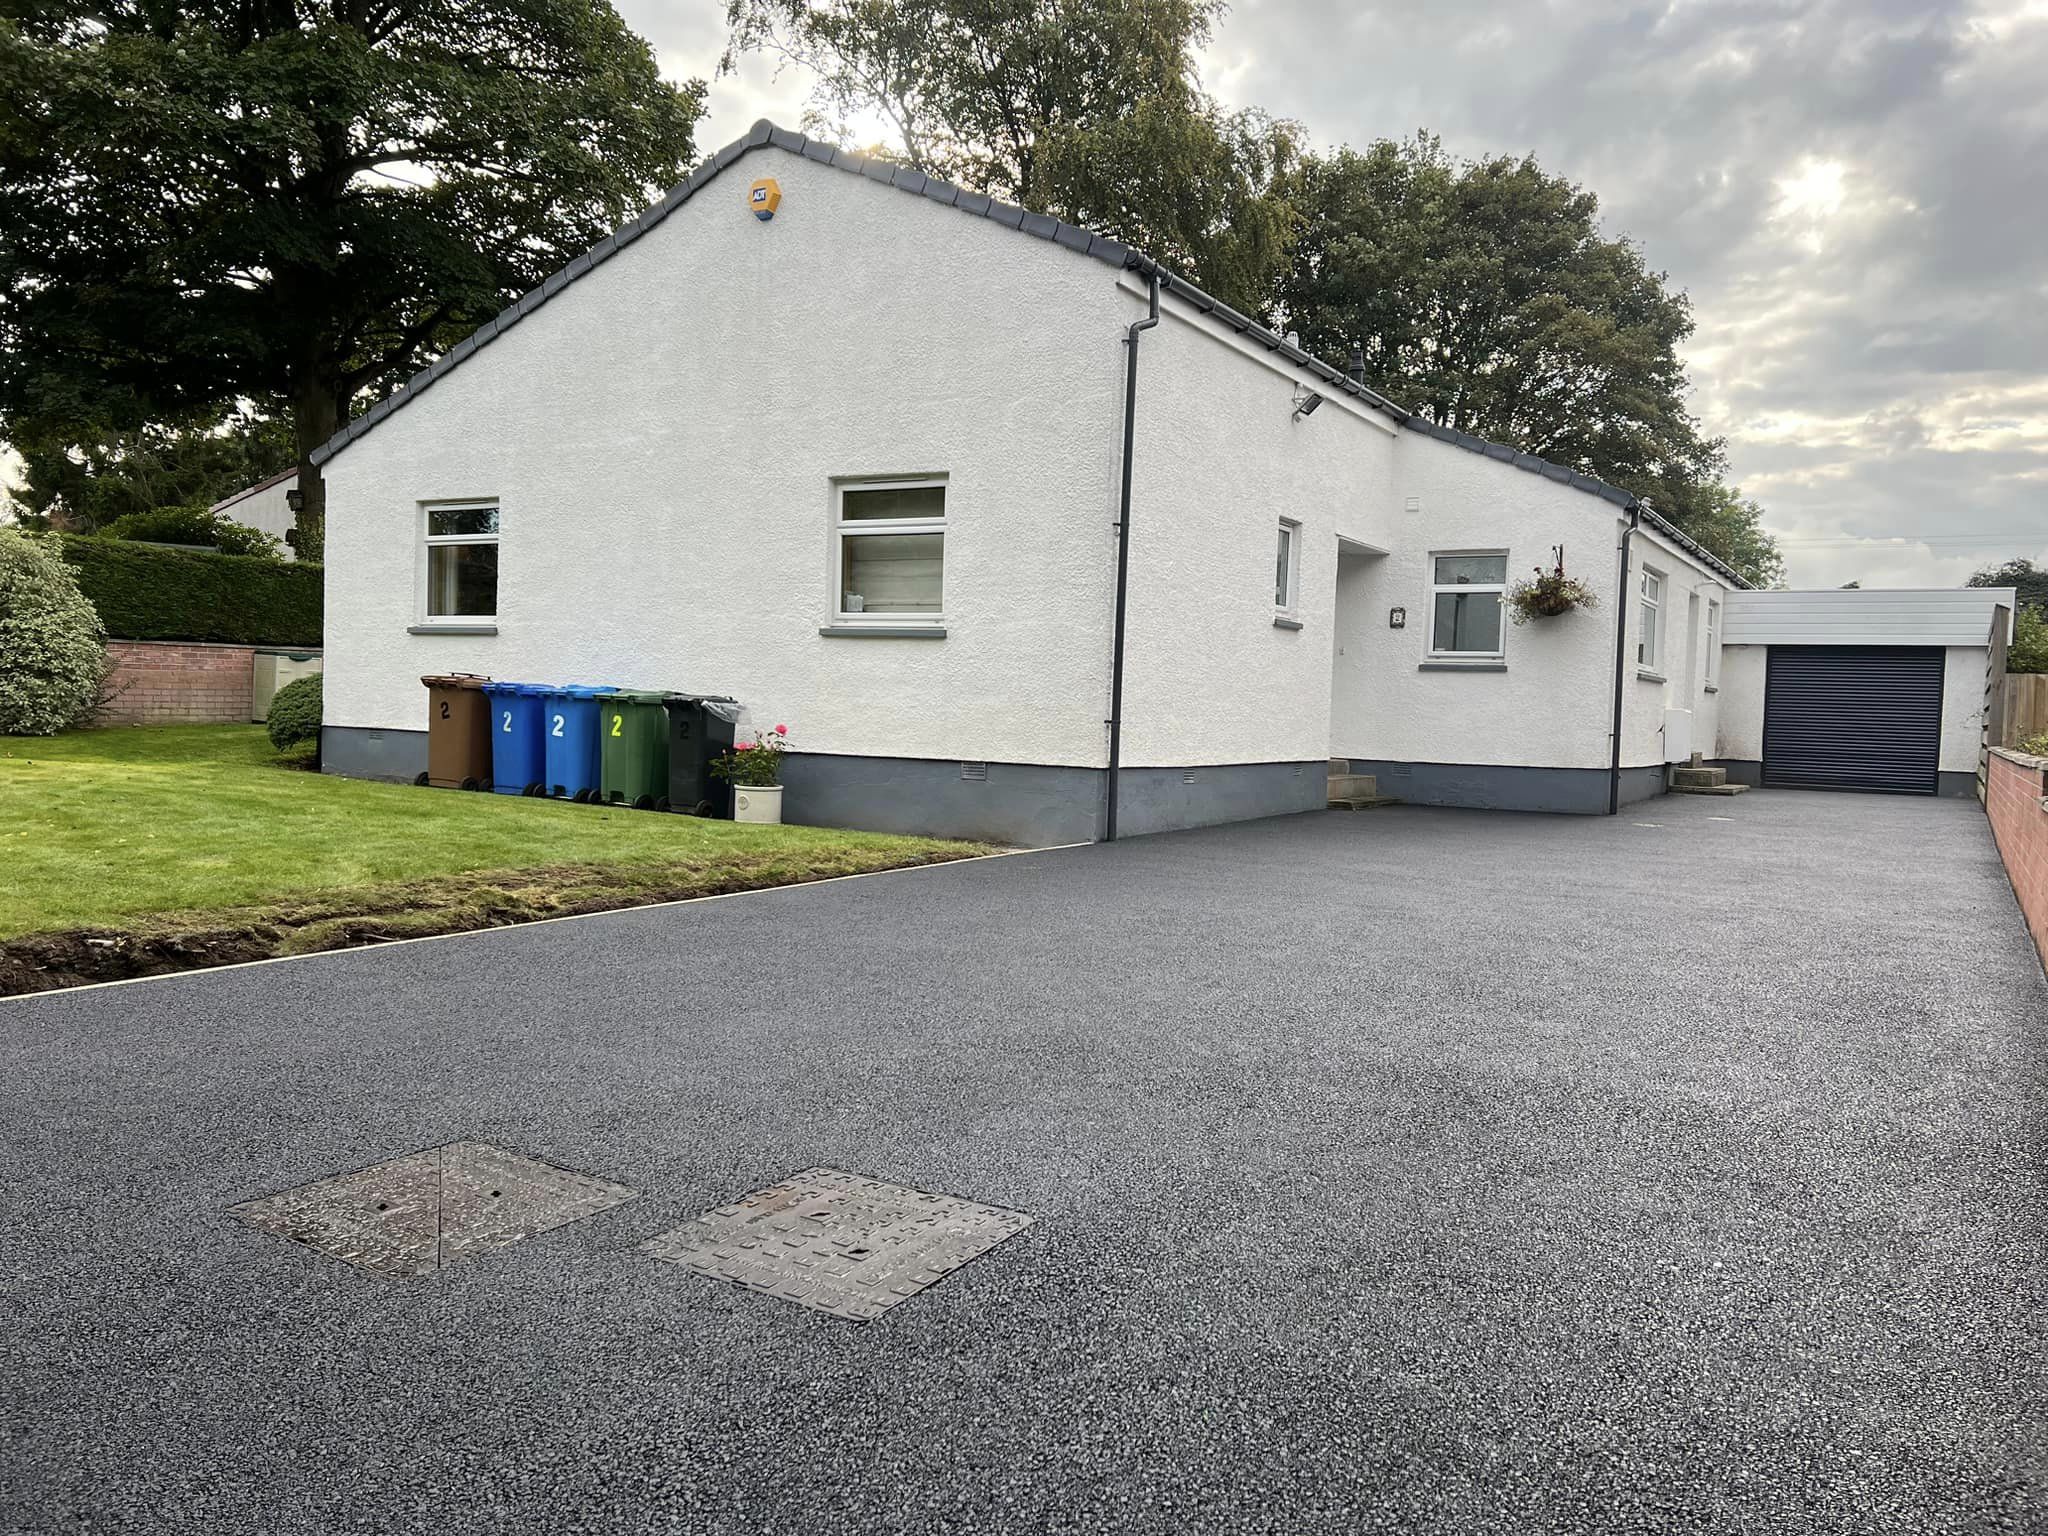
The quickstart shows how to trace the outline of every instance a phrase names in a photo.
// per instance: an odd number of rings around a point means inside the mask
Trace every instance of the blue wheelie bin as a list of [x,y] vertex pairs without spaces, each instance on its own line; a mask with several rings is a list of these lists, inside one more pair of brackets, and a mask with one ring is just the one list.
[[600,702],[611,690],[606,688],[573,685],[548,688],[543,699],[544,761],[544,795],[583,803],[597,798],[600,779],[600,749],[599,726]]
[[492,780],[493,792],[510,795],[539,795],[545,791],[545,703],[553,691],[549,686],[501,681],[484,684],[484,692],[491,697]]

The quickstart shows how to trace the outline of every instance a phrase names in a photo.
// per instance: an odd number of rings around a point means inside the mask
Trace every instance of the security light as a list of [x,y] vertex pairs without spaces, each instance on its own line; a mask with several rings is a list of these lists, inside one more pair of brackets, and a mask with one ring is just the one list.
[[1318,392],[1304,390],[1297,392],[1295,397],[1293,419],[1298,420],[1313,414],[1324,401],[1324,397]]

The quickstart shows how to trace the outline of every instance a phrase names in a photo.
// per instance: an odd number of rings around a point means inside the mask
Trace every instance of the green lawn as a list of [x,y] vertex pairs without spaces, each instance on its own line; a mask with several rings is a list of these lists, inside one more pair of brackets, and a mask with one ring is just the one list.
[[[157,914],[183,914],[187,922],[224,909],[260,909],[240,917],[273,921],[284,905],[301,905],[286,921],[344,916],[395,931],[463,926],[930,861],[981,851],[960,844],[806,827],[762,827],[652,813],[349,780],[279,766],[260,727],[109,728],[46,739],[0,737],[0,938],[82,927],[122,927]],[[461,920],[464,904],[478,907],[474,923]]]

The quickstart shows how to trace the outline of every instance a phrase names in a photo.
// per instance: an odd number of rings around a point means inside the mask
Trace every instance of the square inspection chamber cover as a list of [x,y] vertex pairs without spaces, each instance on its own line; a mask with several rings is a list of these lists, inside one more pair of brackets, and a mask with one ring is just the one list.
[[457,1259],[498,1250],[636,1198],[635,1190],[477,1142],[459,1140],[233,1206],[229,1213],[251,1225],[377,1274],[394,1277],[430,1276]]
[[807,1307],[858,1320],[871,1320],[1031,1225],[1031,1216],[830,1169],[814,1168],[713,1210],[642,1245],[652,1256]]

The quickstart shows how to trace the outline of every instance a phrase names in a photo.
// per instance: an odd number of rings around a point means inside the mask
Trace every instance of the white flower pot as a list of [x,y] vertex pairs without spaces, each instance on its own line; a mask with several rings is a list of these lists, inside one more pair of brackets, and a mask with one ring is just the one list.
[[734,821],[741,822],[781,824],[783,785],[769,786],[734,786]]

